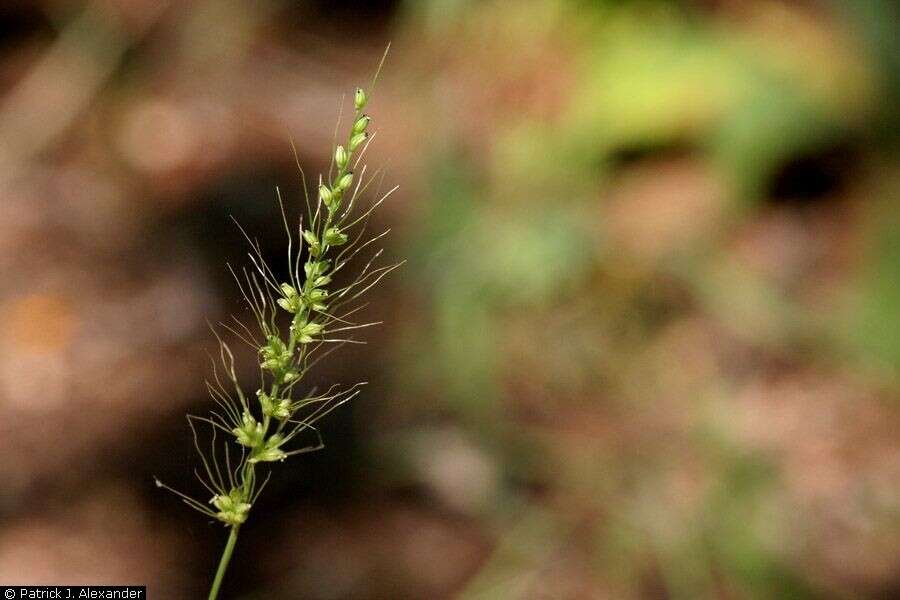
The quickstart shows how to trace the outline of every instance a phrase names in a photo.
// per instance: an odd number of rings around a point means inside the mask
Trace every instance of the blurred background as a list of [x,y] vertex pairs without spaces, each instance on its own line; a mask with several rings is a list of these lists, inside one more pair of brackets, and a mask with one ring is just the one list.
[[[323,423],[326,449],[280,465],[243,531],[226,583],[226,597],[250,599],[637,599],[898,598],[900,593],[900,174],[897,119],[900,72],[897,5],[888,0],[482,1],[3,0],[0,14],[0,584],[146,583],[152,598],[204,598],[226,533],[153,486],[153,477],[200,495],[185,414],[210,408],[203,385],[214,340],[205,325],[245,311],[224,264],[242,262],[246,247],[230,216],[234,215],[276,261],[286,251],[274,193],[277,184],[298,214],[303,195],[290,141],[308,175],[325,169],[339,107],[356,85],[368,83],[389,40],[392,50],[369,110],[378,135],[368,157],[400,190],[378,215],[376,226],[393,228],[386,255],[409,262],[370,297],[368,345],[344,350],[312,376],[309,383],[370,381],[365,393]],[[243,356],[243,366],[252,379],[255,357]]]

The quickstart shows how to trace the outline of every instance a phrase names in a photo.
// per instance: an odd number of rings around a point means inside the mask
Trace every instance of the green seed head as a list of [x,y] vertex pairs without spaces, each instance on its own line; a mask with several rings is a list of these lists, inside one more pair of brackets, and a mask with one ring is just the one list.
[[303,237],[307,244],[308,249],[310,254],[315,257],[319,255],[321,248],[320,243],[313,231],[307,230],[303,232]]
[[366,115],[362,115],[354,124],[352,130],[353,134],[360,134],[364,132],[368,126],[371,119]]
[[287,283],[282,283],[280,287],[284,297],[276,299],[277,304],[286,311],[293,314],[299,311],[302,305],[301,300],[297,291],[294,287]]
[[319,186],[319,197],[326,206],[330,205],[333,200],[333,191],[325,185],[323,184]]
[[313,279],[327,272],[330,265],[330,260],[324,260],[322,261],[309,261],[304,266],[304,271],[307,279]]
[[341,201],[343,196],[343,188],[335,187],[332,191],[332,197],[330,203],[326,203],[326,207],[328,208],[329,212],[334,212],[338,210],[341,205]]
[[298,341],[303,344],[314,342],[314,336],[318,335],[322,332],[323,326],[318,323],[307,323],[297,329]]
[[234,488],[227,494],[222,494],[214,496],[210,502],[218,511],[216,515],[217,519],[230,526],[240,525],[246,521],[251,505],[246,502],[242,491],[238,488]]
[[367,96],[365,92],[362,88],[358,87],[355,93],[354,100],[355,110],[360,111],[365,107],[367,103]]
[[327,243],[332,246],[340,246],[347,242],[348,236],[341,232],[339,228],[332,227],[327,230],[324,235],[324,238]]
[[304,300],[306,306],[313,310],[321,312],[326,309],[325,301],[328,296],[327,290],[317,288],[308,292]]
[[274,405],[270,416],[277,419],[282,420],[288,419],[291,415],[291,401],[288,399],[281,399]]
[[252,415],[248,412],[244,412],[242,419],[242,426],[233,428],[232,432],[235,436],[238,443],[246,447],[255,448],[261,443],[264,433],[262,423],[258,423]]
[[346,150],[341,144],[336,149],[334,158],[337,165],[339,169],[343,170],[347,166],[349,159],[349,155]]
[[273,399],[267,394],[260,389],[257,393],[263,415],[273,417],[280,420],[287,419],[290,415],[291,400],[287,399]]
[[268,438],[263,446],[255,450],[248,462],[252,463],[265,462],[269,462],[283,460],[286,456],[285,452],[278,447],[284,442],[284,438],[279,434],[274,434]]
[[356,133],[358,134],[353,135],[349,143],[349,148],[351,152],[356,151],[365,141],[368,137],[368,132]]
[[[208,503],[188,497],[157,481],[157,485],[179,494],[192,508],[233,528],[232,535],[245,522],[262,485],[256,463],[279,461],[300,452],[291,441],[327,410],[356,395],[356,386],[334,394],[293,399],[294,390],[309,366],[306,360],[318,346],[341,340],[330,339],[341,327],[333,328],[330,323],[344,320],[345,315],[333,314],[342,307],[347,290],[366,281],[372,273],[369,262],[349,286],[328,292],[334,273],[353,257],[357,251],[335,247],[355,245],[364,234],[354,232],[352,241],[340,225],[364,221],[380,200],[361,215],[351,215],[356,209],[356,195],[365,192],[366,181],[355,182],[350,166],[360,161],[362,149],[367,143],[370,117],[362,113],[369,99],[363,88],[357,88],[354,95],[355,113],[351,122],[348,142],[333,148],[333,163],[329,173],[318,178],[317,199],[309,211],[308,230],[301,230],[302,241],[299,248],[291,244],[291,233],[282,207],[289,238],[289,278],[285,284],[275,279],[278,270],[259,263],[263,258],[255,242],[253,260],[257,273],[245,274],[250,294],[241,288],[259,327],[254,332],[238,320],[247,337],[234,328],[230,331],[257,348],[261,371],[256,396],[258,404],[250,402],[240,386],[234,357],[227,343],[220,338],[220,352],[227,379],[236,387],[235,395],[223,388],[218,376],[210,390],[222,410],[204,421],[216,431],[221,429],[228,438],[219,456],[220,444],[214,437],[210,457],[204,456],[205,475],[200,473],[201,480],[214,496]],[[281,330],[282,310],[292,313],[289,334]],[[343,197],[351,195],[352,199],[338,215]],[[353,300],[377,282],[376,280],[347,300]],[[300,261],[304,261],[305,278],[297,272]],[[361,242],[361,248],[376,240],[377,236]],[[191,426],[197,443],[196,421],[191,420]],[[382,275],[393,270],[392,266],[380,268]],[[324,411],[319,410],[320,403],[329,407]],[[232,489],[223,487],[226,480]]]
[[302,302],[299,296],[294,296],[290,298],[280,298],[276,300],[277,304],[286,311],[292,314],[297,313],[302,307]]
[[339,179],[335,187],[345,192],[352,184],[353,180],[353,172],[347,172]]

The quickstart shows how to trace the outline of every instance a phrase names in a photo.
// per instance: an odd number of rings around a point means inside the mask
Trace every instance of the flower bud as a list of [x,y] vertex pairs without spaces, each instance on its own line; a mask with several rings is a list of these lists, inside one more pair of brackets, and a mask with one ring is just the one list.
[[277,419],[282,420],[288,419],[291,415],[290,407],[292,402],[288,399],[281,399],[274,404],[271,416]]
[[319,241],[313,231],[307,230],[303,232],[303,239],[307,242],[308,250],[311,256],[316,257],[321,253],[321,247]]
[[343,146],[339,144],[335,151],[335,162],[339,169],[342,170],[347,166],[349,159],[349,155]]
[[329,261],[309,261],[304,266],[304,271],[307,279],[311,279],[323,274],[327,271],[329,265]]
[[319,197],[326,206],[330,205],[333,199],[333,191],[323,184],[319,186]]
[[339,179],[335,187],[343,191],[348,189],[352,185],[353,179],[353,172],[347,172]]
[[329,211],[333,213],[338,210],[341,205],[341,202],[343,194],[343,189],[336,187],[332,191],[332,198],[330,204],[326,204]]
[[310,309],[322,312],[327,308],[324,302],[328,295],[327,290],[317,288],[310,291],[305,298],[305,303]]
[[287,347],[283,341],[277,335],[267,335],[266,345],[260,349],[260,353],[265,359],[278,358],[287,352]]
[[238,443],[247,447],[254,448],[258,446],[262,441],[264,434],[262,423],[257,422],[253,416],[249,412],[244,412],[242,419],[242,426],[233,428],[232,431],[236,438]]
[[274,399],[260,389],[257,393],[263,415],[272,417],[283,420],[290,416],[290,409],[291,401],[288,399]]
[[368,132],[356,133],[358,134],[353,135],[349,143],[349,148],[351,152],[356,151],[361,144],[366,140],[368,136]]
[[364,90],[358,87],[355,92],[354,101],[355,109],[358,111],[362,110],[366,106],[367,100],[367,96]]
[[347,242],[348,236],[340,231],[340,229],[332,227],[327,230],[324,235],[324,239],[329,245],[336,246],[342,245]]
[[324,260],[322,260],[311,262],[307,262],[304,266],[304,270],[307,278],[314,278],[327,272],[331,266],[331,262],[328,258]]
[[293,314],[297,313],[301,307],[299,297],[294,290],[294,295],[286,298],[279,298],[275,301],[281,308],[290,313]]
[[280,368],[281,364],[279,360],[274,358],[270,358],[263,361],[260,365],[262,369],[270,371],[274,371]]
[[[267,344],[261,348],[259,352],[263,360],[260,366],[264,369],[274,372],[283,368],[291,362],[292,358],[292,354],[282,340],[276,336],[268,336]],[[289,301],[283,298],[278,301],[285,300],[285,303],[279,302],[282,307],[286,306],[294,312],[294,306],[298,310],[302,303],[302,299],[298,296]]]
[[307,323],[297,330],[299,335],[298,341],[304,344],[313,342],[314,340],[313,336],[320,334],[322,332],[323,326],[318,323]]
[[322,300],[327,298],[328,294],[327,290],[321,289],[313,289],[308,295],[311,300],[315,301]]
[[366,129],[371,119],[368,115],[362,115],[354,124],[352,130],[353,134],[358,134],[363,133]]
[[283,297],[276,300],[277,304],[286,311],[293,314],[299,311],[301,307],[299,296],[297,290],[291,285],[287,283],[282,283],[280,287],[283,294]]
[[279,447],[284,441],[283,435],[278,434],[274,434],[265,441],[264,447],[255,449],[248,461],[249,463],[268,462],[282,460],[287,456]]
[[218,511],[216,518],[227,525],[234,526],[240,525],[246,521],[251,505],[245,501],[243,491],[239,488],[234,488],[227,494],[219,494],[213,497],[210,501]]
[[270,449],[266,448],[254,453],[248,462],[254,464],[260,462],[271,462],[283,460],[287,455],[281,450],[277,448]]

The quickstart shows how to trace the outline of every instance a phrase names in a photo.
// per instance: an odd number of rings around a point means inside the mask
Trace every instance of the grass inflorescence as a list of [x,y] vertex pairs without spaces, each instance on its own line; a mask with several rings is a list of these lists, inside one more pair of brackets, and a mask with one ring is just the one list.
[[[355,331],[377,323],[357,323],[353,317],[364,306],[359,299],[400,264],[377,265],[383,251],[376,246],[390,230],[374,235],[367,234],[370,215],[398,188],[394,187],[363,207],[363,198],[380,173],[369,175],[362,159],[371,140],[369,116],[363,112],[368,102],[368,92],[358,87],[353,97],[354,112],[346,142],[334,146],[328,175],[319,176],[315,193],[310,195],[301,169],[307,211],[294,232],[288,222],[280,190],[276,190],[287,239],[288,278],[281,281],[263,258],[260,245],[241,229],[250,246],[249,265],[239,271],[229,267],[254,320],[248,324],[236,316],[214,328],[219,350],[207,388],[216,406],[206,416],[187,415],[201,466],[195,474],[212,498],[204,502],[156,481],[157,485],[175,493],[187,505],[231,530],[209,594],[210,600],[216,599],[241,528],[247,521],[272,472],[268,467],[292,456],[323,447],[315,422],[358,394],[365,382],[347,386],[335,385],[321,393],[298,393],[306,375],[317,362],[344,343],[361,343],[351,337]],[[259,356],[259,386],[250,394],[238,379],[234,355],[225,337],[233,337],[251,347]],[[356,271],[348,278],[343,271]]]

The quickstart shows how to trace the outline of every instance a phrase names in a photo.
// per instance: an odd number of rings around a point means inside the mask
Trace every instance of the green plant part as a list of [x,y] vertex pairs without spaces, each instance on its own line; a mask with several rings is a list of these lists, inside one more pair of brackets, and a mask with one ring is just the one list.
[[310,256],[317,257],[321,254],[321,246],[314,231],[307,230],[303,232],[303,238],[307,245],[307,249]]
[[340,190],[342,194],[348,190],[351,186],[353,181],[353,172],[346,172],[337,180],[336,188]]
[[365,91],[361,88],[357,88],[355,94],[354,98],[354,102],[355,108],[358,112],[364,109],[366,105],[368,100]]
[[245,501],[244,492],[242,488],[232,488],[228,494],[219,494],[213,497],[210,502],[218,511],[216,514],[217,519],[230,526],[236,526],[245,522],[251,508],[251,504]]
[[287,455],[280,447],[286,440],[282,434],[275,433],[263,442],[262,441],[254,448],[250,458],[247,460],[251,464],[262,462],[283,461]]
[[243,446],[251,448],[255,448],[263,442],[265,433],[263,427],[263,423],[257,421],[249,412],[244,412],[241,426],[233,428],[232,432],[235,436],[237,443]]
[[307,344],[315,341],[314,336],[318,335],[322,332],[323,326],[319,323],[303,323],[296,326],[297,341],[302,344]]
[[325,233],[325,241],[331,246],[339,246],[345,244],[348,240],[348,235],[342,232],[336,227],[331,227]]
[[[361,210],[360,199],[378,175],[367,176],[367,167],[363,164],[356,179],[350,169],[364,149],[370,117],[361,113],[369,98],[360,87],[353,96],[356,110],[346,145],[335,145],[333,168],[327,176],[320,176],[313,201],[306,192],[306,228],[301,221],[295,236],[288,224],[280,191],[277,195],[287,236],[288,281],[280,281],[264,260],[259,246],[244,232],[251,247],[251,266],[233,274],[255,323],[251,326],[236,317],[213,330],[219,343],[219,360],[206,387],[217,407],[206,416],[187,416],[202,467],[197,476],[214,497],[206,504],[157,481],[157,485],[174,493],[189,506],[231,529],[209,593],[209,600],[217,598],[241,528],[245,525],[271,471],[261,481],[259,471],[293,456],[323,447],[315,422],[357,395],[363,383],[345,387],[334,385],[324,394],[295,397],[296,390],[315,363],[327,354],[323,348],[355,341],[352,332],[376,323],[355,323],[351,318],[361,307],[355,302],[400,264],[376,266],[381,251],[374,247],[389,231],[366,238],[369,217],[397,188],[390,190]],[[233,353],[222,332],[252,348],[259,358],[259,378],[262,382],[254,394],[245,394],[239,381]],[[362,253],[372,253],[355,275],[342,276],[353,268]]]
[[346,169],[349,159],[349,153],[343,148],[345,147],[339,145],[335,152],[335,163],[339,169]]
[[294,287],[285,283],[281,285],[281,289],[283,296],[276,301],[279,306],[290,313],[297,313],[302,307],[302,300]]
[[325,184],[321,184],[319,187],[319,198],[322,203],[330,210],[332,210],[332,206],[334,205],[335,201],[339,201],[339,196],[336,198],[335,192]]
[[349,144],[349,148],[351,152],[355,152],[368,138],[368,133],[358,133],[353,136],[350,140]]
[[257,395],[263,415],[280,420],[288,419],[291,415],[291,400],[287,398],[274,399],[262,390],[258,390]]
[[[273,372],[283,369],[290,364],[293,354],[279,337],[278,336],[267,336],[267,344],[258,350],[263,360],[260,365],[262,369]],[[297,311],[282,307],[289,312],[295,312]]]
[[328,290],[318,288],[314,288],[309,290],[304,297],[304,304],[312,311],[324,312],[326,310],[327,306],[325,302],[328,296]]
[[368,115],[363,115],[357,119],[353,126],[352,131],[354,137],[365,132],[371,119]]

